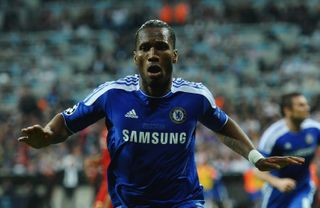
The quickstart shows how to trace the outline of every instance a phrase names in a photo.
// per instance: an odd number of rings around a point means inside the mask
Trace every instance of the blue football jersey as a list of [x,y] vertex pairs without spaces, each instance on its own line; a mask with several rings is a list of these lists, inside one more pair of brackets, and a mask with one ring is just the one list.
[[[302,165],[293,165],[277,170],[271,171],[271,174],[281,178],[293,178],[296,182],[296,188],[293,192],[287,193],[281,193],[276,189],[270,186],[266,186],[264,196],[263,207],[282,207],[285,205],[288,207],[302,207],[303,200],[308,200],[312,203],[312,194],[314,193],[314,189],[312,183],[311,184],[310,166],[320,142],[320,124],[312,119],[306,119],[301,125],[301,130],[298,132],[293,132],[289,130],[284,119],[282,119],[270,126],[263,134],[258,149],[265,156],[299,156],[305,158],[305,163]],[[295,200],[291,206],[290,204],[291,200]]]
[[100,119],[105,118],[108,131],[107,145],[111,156],[111,162],[108,169],[108,181],[111,198],[114,206],[135,207],[166,207],[175,206],[192,202],[198,203],[203,200],[203,193],[202,188],[199,184],[194,156],[196,126],[198,121],[214,131],[218,131],[224,126],[228,119],[227,115],[215,105],[214,98],[207,88],[200,83],[189,82],[180,78],[173,79],[171,91],[163,97],[150,97],[140,90],[138,74],[114,81],[104,83],[97,88],[86,98],[73,107],[62,112],[67,126],[71,132],[77,132]]

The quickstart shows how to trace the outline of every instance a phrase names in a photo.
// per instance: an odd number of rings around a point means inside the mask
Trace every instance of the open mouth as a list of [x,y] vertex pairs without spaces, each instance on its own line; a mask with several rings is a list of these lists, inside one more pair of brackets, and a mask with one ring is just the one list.
[[161,70],[160,66],[156,65],[153,65],[149,67],[147,71],[150,73],[157,73],[161,71]]
[[153,66],[150,66],[147,70],[149,76],[157,76],[161,74],[161,70],[160,66],[156,65],[151,65]]

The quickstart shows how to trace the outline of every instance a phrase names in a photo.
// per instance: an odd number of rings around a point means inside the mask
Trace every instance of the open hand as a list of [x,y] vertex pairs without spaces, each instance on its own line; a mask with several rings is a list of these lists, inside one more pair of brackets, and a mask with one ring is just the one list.
[[45,129],[39,125],[34,125],[29,127],[21,129],[22,136],[18,138],[18,141],[23,142],[29,145],[34,148],[41,148],[49,145],[50,143],[50,135],[53,133]]
[[260,171],[267,171],[275,169],[280,169],[289,165],[300,165],[304,164],[305,159],[301,157],[289,156],[271,156],[273,157],[269,157],[258,160],[255,165]]

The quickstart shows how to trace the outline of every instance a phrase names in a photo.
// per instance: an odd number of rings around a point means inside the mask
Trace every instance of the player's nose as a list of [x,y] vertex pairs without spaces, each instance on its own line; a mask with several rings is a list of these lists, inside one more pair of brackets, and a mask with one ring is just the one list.
[[149,56],[148,61],[151,62],[159,62],[159,57],[157,53],[155,48],[153,47],[151,47],[149,51],[149,55],[148,58]]

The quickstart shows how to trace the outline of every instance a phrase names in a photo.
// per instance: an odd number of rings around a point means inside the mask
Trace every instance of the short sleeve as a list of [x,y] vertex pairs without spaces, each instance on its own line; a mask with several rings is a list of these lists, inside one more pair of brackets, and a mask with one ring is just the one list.
[[204,89],[208,92],[203,97],[203,107],[202,114],[199,120],[204,125],[210,129],[214,131],[218,131],[222,129],[227,122],[228,121],[228,117],[226,113],[216,105],[214,99],[212,95],[207,88]]
[[103,98],[105,97],[101,96],[93,102],[89,104],[83,101],[82,101],[78,103],[72,107],[67,109],[61,113],[64,118],[66,125],[70,131],[74,133],[79,131],[94,123],[105,116],[104,103],[105,103]]

